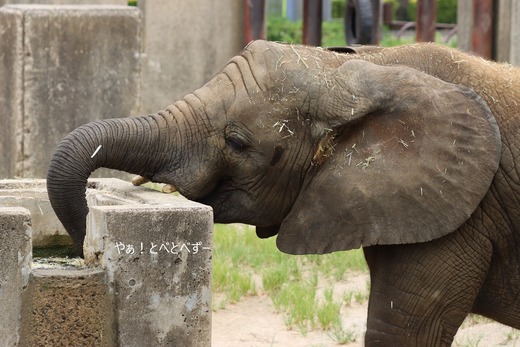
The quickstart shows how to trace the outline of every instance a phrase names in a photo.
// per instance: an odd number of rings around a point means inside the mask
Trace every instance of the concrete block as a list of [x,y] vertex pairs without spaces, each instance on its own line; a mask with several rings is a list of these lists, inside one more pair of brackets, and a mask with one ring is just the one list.
[[[85,249],[85,261],[90,267],[65,270],[29,269],[31,254],[30,235],[30,213],[32,217],[32,227],[37,235],[42,230],[55,230],[57,221],[45,196],[45,180],[0,180],[0,205],[23,206],[29,209],[10,207],[0,208],[0,265],[8,264],[0,268],[0,335],[22,346],[47,345],[192,346],[211,346],[211,273],[213,216],[211,208],[179,197],[154,191],[115,179],[93,179],[88,182],[87,197],[90,208],[87,223],[87,233]],[[27,286],[22,301],[19,293]],[[20,324],[20,306],[22,310],[21,329]]]
[[156,112],[179,100],[189,93],[201,86],[218,71],[222,68],[229,59],[240,52],[246,44],[245,39],[244,20],[245,2],[233,0],[209,1],[203,0],[141,0],[137,2],[144,15],[144,54],[142,76],[141,113],[144,114]]
[[212,215],[211,210],[207,207],[186,201],[175,201],[168,205],[154,206],[103,206],[91,208],[89,222],[90,234],[87,240],[86,261],[98,259],[106,270],[115,294],[116,319],[119,333],[119,343],[124,346],[129,345],[180,346],[211,346],[211,279]]
[[0,309],[0,330],[1,342],[3,346],[17,346],[20,335],[19,327],[21,315],[21,294],[28,282],[30,261],[31,261],[31,241],[30,212],[23,208],[0,207],[0,303],[3,305]]
[[45,188],[45,184],[37,184],[33,181],[23,180],[0,180],[0,206],[11,207],[22,207],[28,210],[31,216],[31,222],[34,227],[32,233],[32,243],[34,247],[44,247],[68,245],[72,244],[70,238],[57,218],[52,209]]
[[54,269],[35,269],[31,271],[29,285],[23,296],[21,334],[19,346],[116,346],[116,330],[114,325],[112,300],[108,288],[104,271],[97,269],[82,268],[62,269]]
[[[56,216],[53,211],[46,191],[46,185],[44,180],[15,179],[9,179],[5,180],[0,180],[0,206],[9,207],[22,207],[28,210],[31,214],[32,230],[32,245],[36,248],[71,245],[72,241]],[[92,186],[97,188],[87,190],[87,197],[89,205],[108,205],[135,204],[139,202],[130,198],[125,198],[124,194],[131,194],[131,184],[117,179],[109,180],[93,181]]]
[[3,154],[0,164],[0,178],[17,177],[33,178],[46,176],[48,162],[56,146],[63,137],[79,125],[95,120],[136,114],[138,110],[140,69],[141,31],[141,14],[137,8],[126,6],[68,5],[7,5],[0,8],[0,78],[3,83],[0,89],[0,121],[8,126],[0,127],[0,150]]

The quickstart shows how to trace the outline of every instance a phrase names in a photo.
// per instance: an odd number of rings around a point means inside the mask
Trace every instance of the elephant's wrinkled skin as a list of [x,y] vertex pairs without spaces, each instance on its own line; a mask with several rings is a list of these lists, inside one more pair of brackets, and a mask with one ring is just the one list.
[[[520,72],[507,65],[500,65],[432,44],[385,48],[360,48],[352,54],[340,54],[322,49],[255,41],[204,86],[156,115],[100,121],[81,126],[66,137],[57,148],[48,172],[48,195],[58,216],[78,246],[83,244],[87,208],[84,195],[87,177],[99,166],[133,172],[153,181],[172,184],[186,197],[213,206],[215,222],[240,222],[256,225],[258,237],[277,236],[277,246],[286,253],[324,253],[363,247],[372,277],[366,340],[367,346],[448,346],[467,313],[476,312],[520,329],[520,260],[519,256],[520,214],[518,165]],[[90,156],[100,144],[101,149],[94,158]]]

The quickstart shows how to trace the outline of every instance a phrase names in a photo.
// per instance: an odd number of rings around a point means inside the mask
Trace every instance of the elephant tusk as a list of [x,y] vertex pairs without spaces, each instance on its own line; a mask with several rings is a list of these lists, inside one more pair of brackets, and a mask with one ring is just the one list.
[[134,186],[139,186],[148,182],[150,182],[149,180],[144,177],[141,176],[137,176],[133,178],[132,181],[131,181]]
[[[144,177],[140,176],[136,176],[131,181],[134,186],[139,186],[148,182],[150,182],[150,180]],[[164,193],[168,193],[168,194],[172,193],[177,192],[177,190],[174,185],[169,184],[165,184],[162,188],[161,191]]]
[[176,192],[177,190],[174,186],[169,184],[165,184],[162,188],[162,192],[168,194]]

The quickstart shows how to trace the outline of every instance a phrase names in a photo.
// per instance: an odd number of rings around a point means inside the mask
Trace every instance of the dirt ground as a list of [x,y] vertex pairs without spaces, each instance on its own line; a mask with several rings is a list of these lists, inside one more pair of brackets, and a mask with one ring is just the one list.
[[[243,298],[237,304],[229,304],[223,309],[213,312],[212,337],[212,347],[269,347],[273,346],[312,347],[319,347],[340,346],[333,338],[331,332],[315,331],[308,332],[304,337],[299,330],[289,330],[284,323],[283,316],[277,313],[270,298],[264,295]],[[463,347],[468,346],[520,346],[520,331],[511,328],[479,317],[469,317],[462,326],[457,335],[453,345]],[[363,336],[366,325],[367,303],[361,304],[353,303],[349,306],[342,309],[343,330],[355,332],[356,341],[341,346],[353,347],[363,346]],[[361,290],[366,289],[368,275],[357,275],[347,281],[338,282],[334,289],[334,294],[340,294],[344,291],[355,289]]]

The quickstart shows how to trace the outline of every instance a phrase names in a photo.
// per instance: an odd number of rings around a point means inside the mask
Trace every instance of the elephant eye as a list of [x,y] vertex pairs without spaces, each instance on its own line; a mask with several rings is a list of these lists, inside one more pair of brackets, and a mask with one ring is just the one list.
[[239,139],[235,137],[227,137],[226,140],[226,144],[232,148],[234,150],[238,152],[240,152],[244,151],[247,147],[248,146]]

